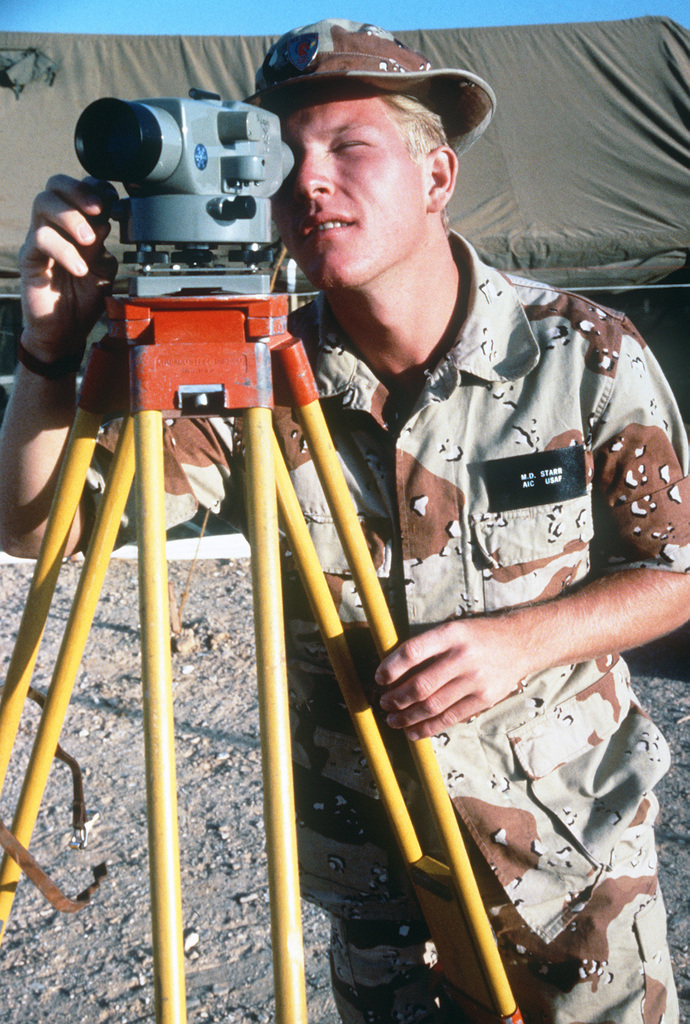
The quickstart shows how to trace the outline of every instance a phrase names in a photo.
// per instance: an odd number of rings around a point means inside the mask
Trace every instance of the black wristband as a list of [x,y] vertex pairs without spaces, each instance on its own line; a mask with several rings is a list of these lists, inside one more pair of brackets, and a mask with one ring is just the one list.
[[17,347],[17,358],[19,362],[34,374],[49,380],[57,380],[68,376],[77,372],[81,365],[83,356],[74,354],[65,356],[51,363],[40,360],[27,351],[24,347],[20,337]]

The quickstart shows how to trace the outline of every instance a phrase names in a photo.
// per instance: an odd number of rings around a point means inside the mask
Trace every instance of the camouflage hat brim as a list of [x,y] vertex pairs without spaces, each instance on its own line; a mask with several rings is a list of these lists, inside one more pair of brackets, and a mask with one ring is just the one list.
[[375,26],[331,19],[293,30],[280,38],[269,50],[256,76],[256,92],[246,101],[270,106],[271,98],[290,89],[325,80],[353,79],[384,91],[403,93],[414,96],[440,116],[451,144],[460,152],[468,148],[489,125],[495,109],[495,96],[486,82],[474,73],[459,69],[435,69],[424,55],[407,47],[389,33]]

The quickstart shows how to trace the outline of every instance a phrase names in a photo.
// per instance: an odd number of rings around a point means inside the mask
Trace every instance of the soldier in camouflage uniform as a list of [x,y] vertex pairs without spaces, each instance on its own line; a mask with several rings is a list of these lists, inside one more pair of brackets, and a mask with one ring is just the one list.
[[[438,228],[455,180],[456,157],[442,139],[419,154],[407,128],[411,116],[381,99],[387,93],[403,91],[437,114],[458,152],[488,125],[495,101],[487,85],[468,72],[437,70],[378,28],[331,21],[289,32],[267,53],[253,101],[279,109],[297,166],[275,202],[276,222],[299,262],[323,294],[291,317],[290,331],[303,339],[313,365],[326,416],[386,595],[404,643],[379,666],[325,500],[292,410],[276,409],[276,431],[365,685],[387,719],[389,747],[428,853],[435,844],[403,737],[430,736],[470,847],[478,880],[519,1006],[528,1024],[674,1024],[678,1018],[654,848],[655,784],[668,768],[668,746],[635,699],[621,651],[677,626],[687,617],[690,528],[687,439],[669,389],[644,343],[626,318],[576,296],[499,273],[483,264],[467,242]],[[287,550],[284,581],[303,893],[331,913],[333,990],[343,1021],[349,1022],[458,1021],[460,1014],[435,983],[434,952]],[[64,359],[66,328],[40,332],[35,277],[53,258],[87,287],[70,242],[99,203],[92,193],[62,180],[38,201],[23,260],[31,370],[22,367],[4,442],[5,542],[30,551],[29,527],[7,511],[31,490],[19,411],[52,388],[53,407],[66,409],[65,382],[47,381],[36,360]],[[242,423],[178,420],[165,426],[171,518],[187,518],[200,503],[241,521]],[[99,225],[81,256],[91,267],[90,301],[111,275]],[[97,500],[116,429],[105,430],[90,485]],[[396,334],[382,315],[386,296],[396,301],[399,328],[413,309],[414,330]],[[416,337],[416,358],[399,341]],[[356,238],[368,216],[363,247]]]

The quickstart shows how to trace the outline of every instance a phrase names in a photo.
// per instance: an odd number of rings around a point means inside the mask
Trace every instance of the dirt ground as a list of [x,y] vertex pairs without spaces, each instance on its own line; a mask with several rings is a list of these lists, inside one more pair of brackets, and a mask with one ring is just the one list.
[[[52,771],[30,849],[68,895],[75,896],[91,879],[91,866],[107,861],[108,876],[90,906],[77,915],[59,915],[24,879],[20,884],[0,954],[0,1024],[83,1024],[129,1024],[154,1020],[140,686],[136,562],[112,560],[61,738],[64,746],[83,766],[88,810],[99,815],[84,853],[71,852],[71,787],[68,769],[59,764]],[[244,1024],[274,1020],[269,925],[249,568],[247,560],[199,562],[183,613],[183,633],[173,660],[188,1021]],[[670,940],[681,998],[681,1020],[690,1020],[690,920],[687,881],[690,876],[690,825],[686,808],[690,779],[690,630],[686,629],[631,657],[637,693],[670,740],[674,759],[673,770],[660,788],[662,811],[658,832],[663,885],[669,909]],[[319,911],[304,905],[307,997],[310,1023],[333,1024],[337,1021],[328,979],[326,919]],[[31,574],[30,564],[0,565],[0,663],[9,661]],[[65,564],[34,677],[35,686],[46,689],[80,567],[74,563]],[[10,823],[31,745],[38,713],[30,708],[22,721],[0,807],[0,818]],[[184,592],[189,563],[173,562],[170,571],[177,599]]]

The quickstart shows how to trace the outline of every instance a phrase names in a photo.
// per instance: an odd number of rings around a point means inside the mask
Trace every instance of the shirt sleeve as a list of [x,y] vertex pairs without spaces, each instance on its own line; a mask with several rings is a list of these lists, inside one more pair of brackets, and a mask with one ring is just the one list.
[[623,567],[647,567],[682,572],[690,572],[690,480],[688,476],[688,435],[673,394],[654,356],[629,321],[624,319],[618,366],[606,406],[593,434],[595,534],[593,549],[593,567],[600,571],[611,571]]
[[[233,467],[237,462],[234,425],[232,420],[217,418],[202,419],[181,418],[165,420],[163,426],[163,448],[165,491],[165,528],[169,529],[193,518],[199,508],[207,508],[223,517],[234,526],[242,528],[242,506],[237,467]],[[101,501],[120,432],[121,421],[117,420],[107,424],[100,430],[92,463],[87,478],[87,493],[91,500],[94,513]],[[131,493],[127,502],[117,542],[121,544],[133,539],[136,532],[135,494]]]

